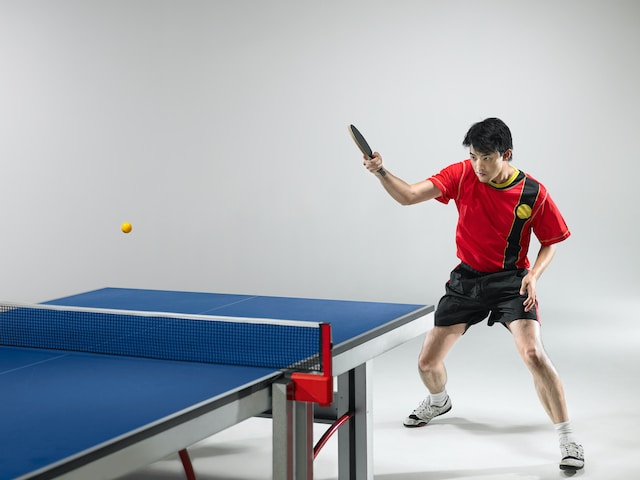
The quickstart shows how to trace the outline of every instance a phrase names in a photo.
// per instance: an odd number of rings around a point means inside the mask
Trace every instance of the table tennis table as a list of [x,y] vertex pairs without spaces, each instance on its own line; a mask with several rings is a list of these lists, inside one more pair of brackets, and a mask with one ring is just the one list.
[[322,409],[310,402],[291,401],[291,374],[283,369],[138,357],[126,354],[106,355],[46,347],[38,348],[10,345],[4,342],[0,319],[0,479],[85,479],[115,478],[151,464],[249,418],[270,412],[273,417],[273,478],[313,478],[312,426],[315,419],[344,419],[342,428],[337,429],[339,479],[373,479],[371,359],[422,334],[430,327],[434,306],[408,304],[118,288],[105,288],[41,303],[46,306],[192,315],[245,319],[277,319],[282,321],[319,322],[331,324],[332,346],[333,403]]

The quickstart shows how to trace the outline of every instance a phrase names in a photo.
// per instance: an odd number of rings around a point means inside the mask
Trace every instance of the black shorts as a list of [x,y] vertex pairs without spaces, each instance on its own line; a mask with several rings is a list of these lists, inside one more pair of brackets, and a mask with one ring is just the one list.
[[476,271],[466,264],[462,263],[451,272],[450,278],[445,287],[446,293],[440,300],[435,313],[435,326],[449,326],[463,323],[467,324],[467,328],[484,320],[488,315],[488,324],[492,325],[497,322],[504,323],[521,319],[538,320],[537,305],[529,312],[525,312],[523,303],[527,296],[519,293],[521,286],[522,279],[527,273],[527,269],[510,270],[493,273],[485,273]]

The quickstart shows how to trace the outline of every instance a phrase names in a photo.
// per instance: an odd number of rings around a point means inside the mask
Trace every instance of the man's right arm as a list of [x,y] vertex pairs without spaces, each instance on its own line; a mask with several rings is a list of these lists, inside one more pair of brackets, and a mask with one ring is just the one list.
[[[393,198],[399,203],[403,205],[411,205],[429,200],[441,196],[441,191],[429,180],[424,180],[414,184],[409,184],[385,169],[382,164],[382,158],[379,153],[375,152],[372,159],[365,158],[364,165],[369,171],[377,176],[385,189],[389,194]],[[385,174],[381,175],[381,169]]]

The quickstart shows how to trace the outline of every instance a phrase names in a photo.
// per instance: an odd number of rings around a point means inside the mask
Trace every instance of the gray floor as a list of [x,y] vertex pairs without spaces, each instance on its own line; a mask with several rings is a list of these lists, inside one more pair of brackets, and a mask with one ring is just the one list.
[[[452,480],[456,479],[493,480],[533,480],[567,478],[558,468],[559,453],[556,434],[538,402],[529,375],[516,353],[508,332],[500,326],[490,328],[480,324],[463,337],[448,357],[449,391],[453,401],[453,410],[423,429],[405,429],[400,421],[425,395],[417,376],[415,362],[421,339],[417,339],[374,360],[374,475],[376,480]],[[631,474],[640,472],[636,464],[640,446],[640,427],[638,371],[640,364],[640,323],[637,315],[639,304],[614,302],[618,310],[606,313],[590,310],[565,312],[558,310],[545,312],[543,327],[544,343],[564,381],[574,428],[585,448],[586,467],[573,478],[598,479],[637,478]],[[270,419],[251,419],[193,446],[190,450],[199,480],[268,479],[271,471]],[[123,478],[130,480],[171,479],[184,478],[176,455]],[[331,439],[314,463],[314,479],[337,479],[337,440]],[[327,425],[316,425],[315,437],[320,437]]]

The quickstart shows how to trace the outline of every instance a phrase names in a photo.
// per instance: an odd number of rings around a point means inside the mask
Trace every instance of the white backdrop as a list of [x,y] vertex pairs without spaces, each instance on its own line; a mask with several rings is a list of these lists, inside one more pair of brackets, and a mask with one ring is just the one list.
[[[542,300],[556,305],[637,295],[639,260],[636,240],[640,63],[640,1],[458,1],[434,0],[354,1],[169,1],[1,0],[0,5],[0,202],[3,221],[0,298],[24,301],[40,301],[90,289],[111,286],[435,303],[455,262],[455,207],[432,202],[412,207],[397,206],[361,164],[361,158],[347,133],[347,124],[355,123],[384,157],[386,167],[411,183],[424,178],[467,156],[461,140],[472,122],[498,115],[513,129],[514,163],[546,184],[573,232],[539,285]],[[135,227],[129,236],[119,231],[124,220]]]

